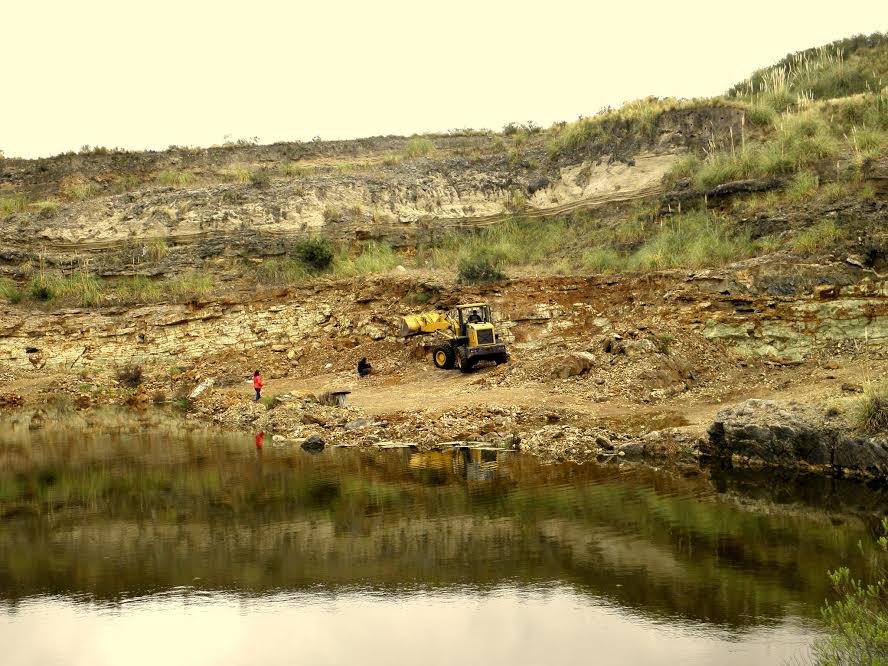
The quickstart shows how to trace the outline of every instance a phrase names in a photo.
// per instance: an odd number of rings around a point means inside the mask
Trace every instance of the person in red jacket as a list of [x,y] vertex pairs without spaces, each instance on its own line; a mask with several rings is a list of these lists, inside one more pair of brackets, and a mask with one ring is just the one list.
[[256,394],[255,400],[259,401],[261,397],[261,390],[263,387],[263,381],[259,370],[255,370],[253,377],[253,386],[255,390]]

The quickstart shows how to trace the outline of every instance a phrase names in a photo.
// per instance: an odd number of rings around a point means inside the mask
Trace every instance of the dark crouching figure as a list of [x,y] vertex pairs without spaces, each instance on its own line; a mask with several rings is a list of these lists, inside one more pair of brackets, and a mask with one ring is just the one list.
[[370,374],[372,370],[372,367],[365,357],[362,357],[359,361],[357,365],[357,371],[360,377],[364,377]]

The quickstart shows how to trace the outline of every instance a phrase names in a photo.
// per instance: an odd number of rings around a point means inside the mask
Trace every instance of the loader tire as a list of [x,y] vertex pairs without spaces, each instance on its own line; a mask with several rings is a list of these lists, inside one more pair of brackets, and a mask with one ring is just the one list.
[[500,354],[496,355],[493,359],[496,365],[498,365],[509,362],[508,361],[508,355],[504,353],[505,354]]
[[473,368],[476,362],[472,360],[466,361],[461,361],[460,368],[461,372],[466,373],[470,372]]
[[435,366],[441,369],[452,369],[455,364],[456,358],[454,350],[449,346],[443,345],[433,349],[432,355]]

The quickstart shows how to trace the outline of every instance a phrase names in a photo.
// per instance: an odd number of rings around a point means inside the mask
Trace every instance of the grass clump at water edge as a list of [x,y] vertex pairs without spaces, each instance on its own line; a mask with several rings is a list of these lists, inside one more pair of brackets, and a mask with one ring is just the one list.
[[852,413],[853,423],[858,430],[864,433],[873,434],[888,431],[888,384],[867,386],[863,396],[859,398]]

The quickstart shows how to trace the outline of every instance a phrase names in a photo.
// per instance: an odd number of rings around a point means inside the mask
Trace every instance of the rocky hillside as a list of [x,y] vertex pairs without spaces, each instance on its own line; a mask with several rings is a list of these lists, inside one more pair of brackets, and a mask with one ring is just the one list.
[[552,216],[607,201],[636,199],[657,194],[662,188],[662,179],[678,155],[695,146],[702,146],[740,128],[743,113],[733,109],[700,109],[663,114],[650,141],[627,135],[608,151],[598,144],[554,156],[548,152],[548,134],[525,128],[508,134],[469,132],[413,138],[383,137],[355,141],[278,144],[270,146],[235,145],[201,149],[176,148],[160,153],[120,153],[98,149],[41,160],[5,160],[0,163],[0,183],[7,209],[0,232],[0,255],[5,273],[16,276],[22,263],[39,259],[61,266],[89,256],[103,275],[121,271],[107,259],[118,249],[130,255],[141,246],[161,242],[173,250],[178,265],[233,253],[254,257],[281,255],[294,240],[312,234],[350,242],[381,240],[403,249],[430,240],[452,229],[494,223],[518,212],[532,216]]
[[[234,427],[260,427],[282,436],[322,435],[365,442],[412,436],[429,446],[452,430],[496,445],[514,443],[555,456],[616,455],[596,438],[618,442],[635,418],[674,424],[631,450],[685,452],[726,401],[789,396],[835,402],[831,409],[850,410],[859,389],[888,369],[888,98],[877,77],[888,68],[888,39],[873,34],[793,56],[712,100],[647,99],[549,129],[513,124],[498,132],[463,130],[447,134],[261,146],[248,143],[131,154],[95,147],[45,160],[0,160],[0,354],[1,402],[13,405],[66,395],[82,405],[116,401],[183,400],[203,418]],[[430,308],[444,309],[471,298],[491,301],[511,355],[510,365],[455,377],[433,370],[418,345],[398,338],[398,316]],[[321,422],[279,419],[262,404],[253,404],[241,383],[255,366],[265,370],[276,390],[300,398],[336,387],[353,390],[358,416],[375,426],[346,431],[346,415]],[[361,356],[371,359],[377,374],[356,389],[353,366]]]

